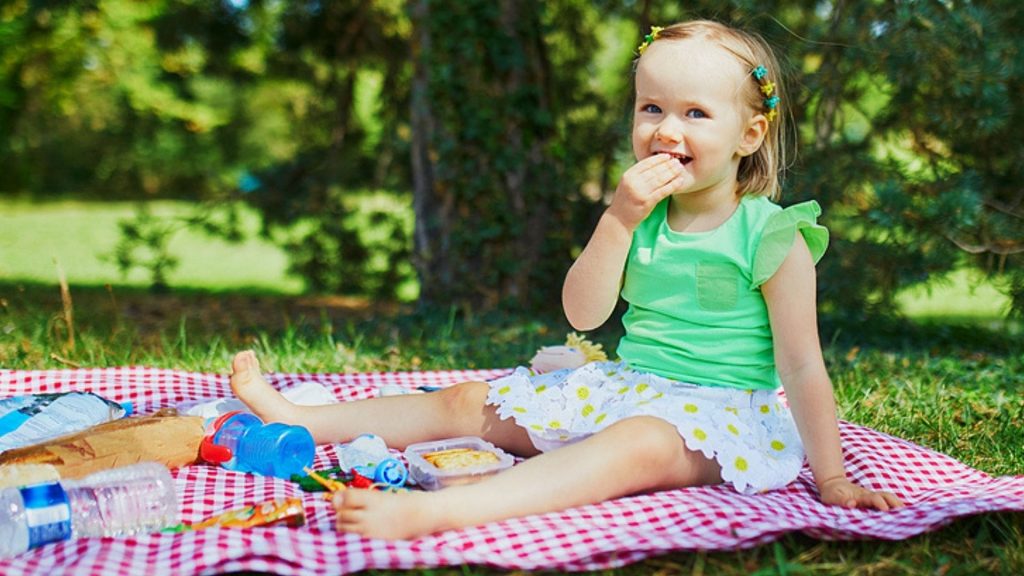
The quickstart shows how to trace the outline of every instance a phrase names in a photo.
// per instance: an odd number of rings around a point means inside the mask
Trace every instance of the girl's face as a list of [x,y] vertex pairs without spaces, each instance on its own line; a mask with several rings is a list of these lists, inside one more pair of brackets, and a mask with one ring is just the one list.
[[683,164],[688,175],[688,183],[677,194],[713,191],[734,194],[740,158],[754,152],[760,144],[766,124],[763,115],[757,114],[741,101],[745,82],[755,82],[736,58],[715,43],[699,38],[680,40],[657,40],[648,47],[639,62],[636,75],[636,94],[632,138],[634,152],[638,161],[658,153],[672,154]]

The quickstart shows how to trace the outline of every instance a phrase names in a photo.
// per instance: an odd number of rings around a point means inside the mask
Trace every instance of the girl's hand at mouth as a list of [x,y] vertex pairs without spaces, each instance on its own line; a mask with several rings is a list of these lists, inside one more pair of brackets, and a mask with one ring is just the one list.
[[682,158],[666,153],[658,153],[641,160],[628,169],[621,178],[608,211],[609,214],[619,220],[623,226],[632,231],[644,220],[661,200],[683,188],[687,176]]

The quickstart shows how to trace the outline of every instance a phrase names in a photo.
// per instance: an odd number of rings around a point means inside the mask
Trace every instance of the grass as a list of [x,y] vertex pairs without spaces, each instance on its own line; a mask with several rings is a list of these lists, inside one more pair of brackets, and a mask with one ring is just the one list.
[[[137,288],[72,287],[74,342],[72,347],[58,289],[50,285],[0,282],[0,367],[22,369],[135,364],[224,373],[234,350],[254,346],[270,369],[292,372],[403,370],[510,366],[527,360],[539,346],[561,342],[568,327],[559,319],[526,318],[499,314],[465,315],[451,309],[421,312],[352,299],[262,295],[228,295],[197,291],[155,295]],[[823,328],[827,359],[842,417],[938,450],[994,475],[1024,474],[1024,452],[1019,441],[1024,435],[1024,337],[979,327],[875,322],[870,327],[834,324],[826,319]],[[790,533],[773,543],[735,552],[671,553],[606,573],[627,575],[644,574],[1017,574],[1024,573],[1024,513],[999,513],[957,520],[946,528],[904,541],[825,542]],[[495,572],[479,566],[416,572],[420,574],[485,574]],[[613,328],[595,332],[593,338],[611,348],[620,334]]]
[[[374,303],[355,298],[302,296],[284,273],[286,262],[276,247],[252,240],[243,245],[218,244],[200,235],[181,234],[173,247],[182,258],[182,267],[171,279],[174,293],[154,295],[145,290],[146,278],[136,276],[122,282],[114,265],[95,256],[116,243],[117,219],[132,215],[132,205],[56,203],[39,206],[0,202],[0,367],[18,369],[142,365],[224,373],[235,350],[254,346],[267,366],[280,372],[314,372],[503,367],[525,362],[539,346],[560,343],[569,327],[558,317],[521,317],[498,314],[467,315],[453,310],[416,311],[402,305]],[[902,308],[923,322],[894,321],[855,325],[824,319],[821,331],[841,417],[938,450],[993,475],[1024,474],[1024,338],[1019,325],[998,321],[1005,300],[975,276],[960,272],[928,291],[900,295]],[[790,533],[775,542],[747,550],[709,553],[671,553],[606,573],[611,574],[941,574],[1024,574],[1024,513],[1000,513],[960,519],[941,530],[904,541],[825,542]],[[65,313],[51,258],[58,257],[70,280],[73,316]],[[495,571],[476,566],[413,572],[417,574],[487,574]],[[595,332],[591,338],[613,349],[619,335],[614,327]],[[157,205],[169,215],[180,213],[182,205]]]
[[[0,279],[29,282],[54,283],[57,279],[55,260],[61,265],[71,285],[96,285],[113,284],[142,287],[148,286],[151,280],[145,271],[135,268],[125,278],[110,257],[119,238],[119,221],[132,218],[137,204],[124,202],[108,203],[67,201],[40,203],[0,201]],[[296,294],[302,289],[302,282],[285,274],[288,264],[285,252],[269,241],[256,236],[258,222],[254,213],[243,210],[243,223],[249,239],[241,243],[232,243],[192,230],[181,230],[170,241],[170,252],[180,260],[180,266],[168,275],[171,286],[213,290],[242,288],[273,293]],[[167,220],[191,214],[193,205],[181,202],[161,201],[148,204],[153,214]]]
[[1010,305],[1009,298],[998,289],[994,281],[979,271],[960,269],[945,276],[934,278],[926,284],[907,288],[897,295],[897,303],[901,311],[909,317],[922,321],[953,322],[978,322],[993,323],[1006,316]]
[[[107,203],[67,201],[36,203],[0,200],[0,280],[45,285],[57,282],[55,259],[64,270],[70,285],[147,287],[151,278],[142,270],[136,269],[123,277],[110,257],[119,237],[118,222],[134,216],[137,204],[124,202]],[[177,232],[170,245],[172,254],[180,260],[180,266],[169,274],[169,283],[174,288],[213,291],[252,291],[275,294],[298,294],[302,289],[302,281],[287,274],[287,255],[280,247],[256,235],[259,225],[256,213],[243,208],[241,212],[246,241],[234,244],[188,229]],[[977,272],[960,270],[925,284],[904,290],[897,297],[898,307],[910,317],[924,321],[986,323],[998,326],[1009,305],[1007,297],[999,292],[993,281]],[[411,208],[387,194],[363,193],[360,208],[400,212],[411,223]],[[193,203],[162,201],[148,204],[153,213],[167,219],[189,215],[194,209]],[[381,241],[364,214],[356,210],[367,230],[364,237],[371,243]],[[401,287],[400,295],[413,296],[418,287],[410,285]],[[305,230],[300,223],[295,232]]]

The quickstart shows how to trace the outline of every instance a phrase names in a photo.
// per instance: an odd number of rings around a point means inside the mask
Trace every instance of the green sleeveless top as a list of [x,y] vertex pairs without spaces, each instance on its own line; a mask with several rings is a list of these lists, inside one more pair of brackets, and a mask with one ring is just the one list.
[[828,246],[828,230],[815,222],[821,210],[817,202],[809,201],[783,209],[764,197],[744,197],[733,215],[715,230],[699,233],[678,233],[669,228],[666,217],[670,198],[660,203],[635,231],[626,265],[622,297],[630,304],[623,318],[625,333],[618,346],[618,354],[630,367],[682,382],[745,389],[773,389],[780,385],[774,359],[772,335],[766,305],[759,287],[775,273],[788,254],[798,230],[803,235],[816,264]]

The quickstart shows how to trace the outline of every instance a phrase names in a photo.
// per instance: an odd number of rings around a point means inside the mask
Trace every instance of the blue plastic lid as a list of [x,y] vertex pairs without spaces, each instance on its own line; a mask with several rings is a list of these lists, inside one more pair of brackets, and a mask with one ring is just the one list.
[[378,464],[374,473],[373,478],[375,482],[397,487],[404,486],[408,478],[408,470],[400,461],[394,458],[386,458]]

